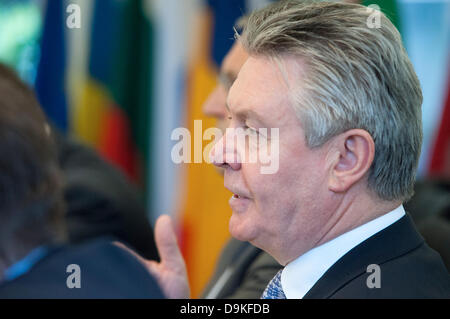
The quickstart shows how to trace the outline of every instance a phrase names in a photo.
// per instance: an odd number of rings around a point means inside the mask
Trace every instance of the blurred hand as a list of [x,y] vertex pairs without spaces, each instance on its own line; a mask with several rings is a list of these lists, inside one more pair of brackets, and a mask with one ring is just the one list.
[[174,299],[182,299],[189,298],[190,294],[190,291],[185,263],[179,248],[170,217],[166,215],[162,215],[157,219],[155,227],[155,239],[161,261],[160,263],[154,261],[146,260],[120,243],[115,244],[126,249],[140,260],[145,265],[148,270],[156,279],[167,298]]

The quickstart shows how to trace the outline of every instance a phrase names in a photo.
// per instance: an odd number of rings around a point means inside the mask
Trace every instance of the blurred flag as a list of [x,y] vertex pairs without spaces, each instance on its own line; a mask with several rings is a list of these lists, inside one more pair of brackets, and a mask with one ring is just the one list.
[[450,144],[448,140],[448,127],[450,127],[450,121],[445,104],[450,76],[450,1],[444,0],[363,0],[363,4],[368,6],[374,4],[379,6],[383,12],[387,15],[400,31],[406,49],[420,81],[423,95],[422,113],[423,129],[423,142],[418,171],[419,177],[430,175],[434,176],[450,170],[450,160],[446,157],[450,152]]
[[73,108],[73,128],[76,134],[83,140],[100,151],[103,156],[120,168],[133,180],[142,185],[147,185],[146,177],[148,154],[148,128],[150,119],[151,61],[151,44],[152,26],[143,9],[143,1],[128,0],[124,1],[112,0],[95,1],[92,21],[87,80],[81,93],[80,104]]
[[423,99],[422,110],[423,132],[423,141],[418,173],[420,177],[435,173],[437,168],[433,163],[442,162],[444,159],[439,157],[450,152],[449,145],[441,142],[437,143],[437,139],[441,136],[439,132],[439,127],[450,127],[450,122],[443,115],[450,68],[450,1],[442,0],[425,1],[421,0],[397,0],[398,19],[404,44],[422,86]]
[[44,17],[44,24],[41,42],[41,53],[36,78],[35,87],[38,99],[47,115],[58,128],[64,132],[68,130],[68,115],[65,90],[66,68],[66,49],[65,32],[64,7],[62,1],[48,1]]
[[430,167],[430,174],[433,176],[440,176],[445,178],[450,179],[450,71],[449,69],[448,74],[445,104],[443,110],[439,128],[437,132],[437,137],[435,141]]

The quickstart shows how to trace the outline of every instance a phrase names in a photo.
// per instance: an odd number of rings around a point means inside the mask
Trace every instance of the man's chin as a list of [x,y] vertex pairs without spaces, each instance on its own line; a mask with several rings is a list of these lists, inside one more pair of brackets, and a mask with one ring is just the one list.
[[254,235],[252,230],[247,226],[245,221],[243,221],[233,213],[233,214],[230,219],[229,226],[229,230],[232,237],[240,241],[247,241],[249,242],[255,239],[255,235]]

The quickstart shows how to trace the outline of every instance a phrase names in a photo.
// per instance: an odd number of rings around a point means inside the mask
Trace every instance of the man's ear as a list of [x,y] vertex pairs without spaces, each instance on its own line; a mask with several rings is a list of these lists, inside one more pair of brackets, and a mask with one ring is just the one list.
[[338,193],[346,192],[350,187],[362,179],[371,166],[374,158],[375,150],[375,145],[372,137],[367,131],[360,129],[352,129],[336,136],[333,141],[332,146],[330,149],[332,161],[331,161],[328,185],[329,190]]

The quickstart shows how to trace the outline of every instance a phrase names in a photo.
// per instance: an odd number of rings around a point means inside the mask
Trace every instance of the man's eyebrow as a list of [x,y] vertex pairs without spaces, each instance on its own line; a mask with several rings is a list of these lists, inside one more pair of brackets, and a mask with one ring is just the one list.
[[[261,116],[258,113],[251,109],[245,109],[247,110],[242,110],[235,113],[235,116],[240,119],[242,120],[249,119],[254,119],[261,124],[264,124],[265,122]],[[229,114],[231,114],[231,111],[227,101],[227,103],[225,104]]]
[[245,119],[254,119],[261,124],[264,124],[265,122],[261,116],[257,112],[252,109],[246,109],[248,110],[244,110],[237,113],[237,117],[238,116]]

